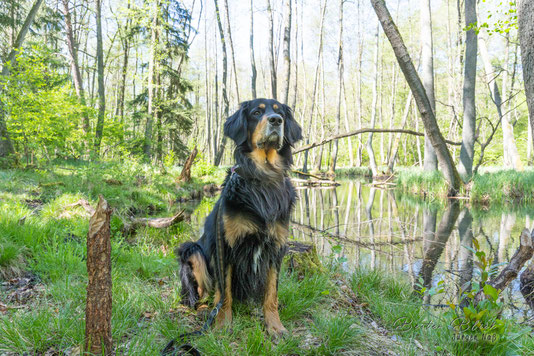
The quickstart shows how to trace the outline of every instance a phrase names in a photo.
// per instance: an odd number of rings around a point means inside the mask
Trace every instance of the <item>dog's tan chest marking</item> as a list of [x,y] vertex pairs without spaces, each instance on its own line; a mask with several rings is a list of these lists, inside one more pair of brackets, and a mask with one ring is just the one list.
[[249,234],[253,234],[258,232],[258,226],[245,217],[241,215],[237,215],[233,216],[224,215],[223,218],[225,234],[227,242],[232,249],[236,242],[241,238]]
[[268,231],[269,235],[273,238],[278,247],[280,247],[284,245],[287,241],[287,240],[289,233],[287,224],[278,221],[268,225]]

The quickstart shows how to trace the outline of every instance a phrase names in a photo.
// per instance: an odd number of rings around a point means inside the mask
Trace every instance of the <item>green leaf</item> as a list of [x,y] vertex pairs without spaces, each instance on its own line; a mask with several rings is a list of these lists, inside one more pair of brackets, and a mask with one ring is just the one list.
[[485,284],[487,285],[484,285],[483,290],[486,295],[486,296],[490,297],[492,301],[496,301],[499,295],[499,291],[489,284]]

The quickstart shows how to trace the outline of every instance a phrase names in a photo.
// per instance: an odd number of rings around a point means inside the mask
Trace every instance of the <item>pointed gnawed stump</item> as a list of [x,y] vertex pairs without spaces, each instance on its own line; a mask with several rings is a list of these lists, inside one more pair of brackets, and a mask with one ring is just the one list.
[[88,279],[86,309],[85,351],[97,355],[112,355],[111,315],[112,313],[112,294],[111,261],[110,224],[110,218],[112,211],[109,207],[107,201],[100,195],[98,203],[95,211],[90,220],[89,229],[87,237],[87,265]]

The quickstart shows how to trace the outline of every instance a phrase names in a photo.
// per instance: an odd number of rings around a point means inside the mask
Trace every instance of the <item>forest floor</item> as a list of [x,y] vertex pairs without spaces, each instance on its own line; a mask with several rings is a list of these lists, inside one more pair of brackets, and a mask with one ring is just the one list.
[[[173,250],[181,242],[195,238],[197,233],[186,220],[167,229],[141,228],[133,235],[123,235],[123,221],[129,217],[169,216],[180,208],[178,201],[198,196],[206,184],[221,182],[224,172],[202,164],[195,165],[193,182],[179,185],[175,181],[180,169],[162,170],[132,162],[126,164],[108,163],[63,163],[36,169],[0,171],[0,355],[79,355],[84,336],[84,315],[87,278],[85,256],[89,214],[83,207],[73,205],[83,198],[94,206],[101,193],[115,210],[111,219],[113,300],[112,328],[116,354],[139,355],[156,355],[172,337],[201,327],[203,320],[195,312],[180,305],[178,266]],[[496,341],[480,339],[465,342],[443,316],[425,307],[408,282],[400,275],[391,275],[381,271],[359,269],[349,272],[343,270],[343,259],[335,255],[323,257],[323,269],[307,273],[289,272],[283,267],[279,283],[280,317],[291,334],[280,339],[269,337],[264,330],[260,308],[254,305],[235,304],[232,330],[213,330],[191,342],[205,355],[356,355],[484,354],[525,354],[534,350],[534,343],[525,328],[506,322],[506,332]],[[215,198],[205,196],[197,207],[186,213],[192,217],[212,208]]]

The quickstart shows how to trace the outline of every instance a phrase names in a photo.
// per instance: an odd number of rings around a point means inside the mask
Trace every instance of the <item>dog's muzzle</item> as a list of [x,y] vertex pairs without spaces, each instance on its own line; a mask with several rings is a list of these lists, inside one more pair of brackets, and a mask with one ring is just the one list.
[[264,136],[264,146],[270,146],[276,148],[277,150],[281,148],[283,144],[283,132],[284,120],[279,114],[274,114],[267,117],[268,125],[266,125]]

